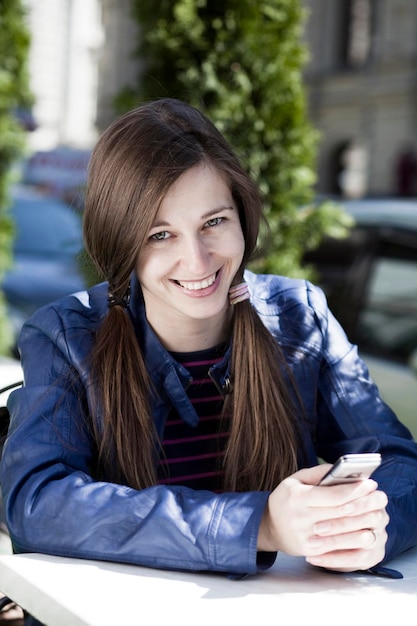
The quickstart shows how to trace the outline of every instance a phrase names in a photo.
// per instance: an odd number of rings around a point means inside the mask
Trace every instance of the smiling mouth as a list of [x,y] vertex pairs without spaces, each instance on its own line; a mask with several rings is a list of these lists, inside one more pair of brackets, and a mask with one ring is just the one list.
[[201,281],[185,281],[175,280],[176,283],[183,288],[192,291],[196,291],[204,289],[210,287],[215,281],[219,272],[217,272]]

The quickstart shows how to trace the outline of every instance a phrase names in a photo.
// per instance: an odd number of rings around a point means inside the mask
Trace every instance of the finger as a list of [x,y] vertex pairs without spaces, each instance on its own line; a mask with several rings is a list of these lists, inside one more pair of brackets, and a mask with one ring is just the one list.
[[[308,555],[306,559],[310,564],[340,571],[350,571],[369,568],[382,561],[385,555],[385,547],[387,539],[387,533],[384,531],[378,533],[368,528],[350,535],[340,536],[338,538],[328,542],[326,540],[322,546],[327,547],[331,544],[346,547],[325,552]],[[358,547],[349,547],[354,545]]]
[[[312,487],[303,494],[303,504],[309,508],[312,523],[351,516],[361,515],[362,513],[385,508],[387,503],[386,495],[382,492],[377,492],[377,485],[373,480],[362,481],[371,484],[365,485],[359,483],[328,487]],[[375,497],[376,492],[380,494]]]
[[[330,512],[332,516],[326,519],[320,520],[313,524],[313,532],[315,535],[324,536],[347,533],[366,528],[385,528],[389,522],[389,517],[384,506],[385,498],[378,498],[382,501],[380,507],[377,501],[376,505],[379,507],[372,510],[366,510],[362,504],[354,503],[354,507],[358,510],[356,515],[350,514],[343,516],[334,515],[334,511]],[[370,507],[372,509],[373,502]]]
[[310,507],[340,506],[357,498],[359,498],[377,489],[377,484],[374,480],[370,479],[363,480],[352,483],[329,486],[318,486],[319,481],[327,472],[331,465],[329,464],[323,464],[317,466],[300,470],[289,477],[285,481],[289,487],[297,490],[304,487],[303,496],[304,503]]
[[384,558],[385,554],[385,543],[376,548],[376,543],[372,549],[359,549],[333,552],[318,556],[307,557],[306,560],[312,565],[322,567],[334,571],[349,572],[359,570],[365,570],[370,568],[381,562]]
[[[325,537],[323,536],[313,536],[308,539],[307,544],[307,556],[313,554],[318,556],[335,551],[340,551],[364,549],[369,549],[374,546],[377,539],[377,535],[374,529],[367,528],[347,533]],[[382,538],[382,531],[380,534]]]
[[318,486],[312,491],[310,503],[311,506],[321,506],[325,506],[329,503],[340,505],[368,495],[374,492],[378,489],[378,485],[375,480],[370,478],[351,483],[327,486]]
[[313,467],[301,469],[293,474],[292,477],[298,480],[304,484],[309,485],[316,486],[324,476],[330,469],[333,465],[326,463],[324,463]]

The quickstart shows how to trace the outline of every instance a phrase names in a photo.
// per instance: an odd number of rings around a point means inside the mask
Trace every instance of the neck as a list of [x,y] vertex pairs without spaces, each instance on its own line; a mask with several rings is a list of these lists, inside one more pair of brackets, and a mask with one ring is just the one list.
[[227,340],[230,329],[231,315],[232,311],[220,321],[217,319],[188,321],[182,325],[165,323],[162,329],[157,328],[152,322],[148,320],[161,343],[168,351],[175,352],[193,352],[211,348]]

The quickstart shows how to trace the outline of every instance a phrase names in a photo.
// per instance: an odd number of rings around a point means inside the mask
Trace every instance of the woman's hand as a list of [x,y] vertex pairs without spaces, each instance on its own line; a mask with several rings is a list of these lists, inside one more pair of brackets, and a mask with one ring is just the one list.
[[258,551],[282,551],[288,554],[305,556],[309,563],[329,569],[341,571],[350,571],[369,568],[380,562],[384,557],[387,538],[386,528],[389,518],[386,509],[388,500],[386,494],[378,490],[376,482],[371,479],[349,484],[330,486],[317,486],[320,480],[330,468],[330,465],[324,464],[312,468],[300,470],[280,483],[271,494],[261,522],[258,538]]

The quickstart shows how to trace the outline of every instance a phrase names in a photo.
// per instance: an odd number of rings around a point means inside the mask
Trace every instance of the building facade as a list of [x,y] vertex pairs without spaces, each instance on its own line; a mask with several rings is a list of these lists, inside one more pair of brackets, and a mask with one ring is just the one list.
[[306,39],[310,52],[310,60],[305,77],[311,121],[322,133],[317,166],[319,180],[318,191],[322,193],[343,193],[350,196],[371,195],[417,195],[417,3],[413,0],[305,0],[309,15],[306,26]]
[[[317,164],[318,181],[317,192],[323,194],[343,194],[349,196],[378,195],[417,195],[417,2],[413,0],[303,0],[308,12],[305,31],[305,38],[310,54],[310,60],[305,72],[305,81],[310,119],[321,135]],[[98,127],[103,128],[114,114],[111,98],[113,93],[138,78],[140,68],[132,56],[139,34],[134,29],[130,15],[130,0],[101,0],[106,46],[100,73],[105,90],[98,97]]]
[[27,136],[31,151],[55,149],[58,145],[72,148],[89,148],[95,142],[97,135],[96,127],[99,55],[104,44],[104,35],[102,25],[100,0],[24,0],[31,40],[29,59],[30,85],[34,98],[33,115],[37,128]]
[[[320,194],[371,195],[417,195],[417,2],[413,0],[303,0],[309,14],[306,22],[305,37],[311,58],[304,74],[310,119],[321,134],[317,164],[318,179],[317,190]],[[36,103],[34,113],[39,128],[30,135],[33,149],[50,149],[56,146],[91,147],[99,134],[115,116],[114,100],[122,88],[138,81],[142,64],[135,56],[139,34],[138,26],[132,18],[132,0],[24,0],[28,6],[32,43],[30,66]]]

